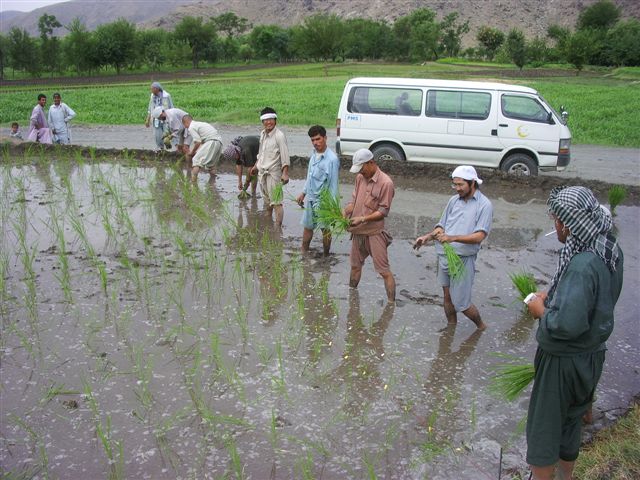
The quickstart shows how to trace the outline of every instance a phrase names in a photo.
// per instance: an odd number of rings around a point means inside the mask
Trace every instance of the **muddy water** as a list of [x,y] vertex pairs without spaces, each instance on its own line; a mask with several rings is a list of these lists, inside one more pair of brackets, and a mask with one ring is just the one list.
[[[301,210],[286,199],[284,229],[277,231],[265,216],[261,200],[238,201],[235,178],[225,165],[212,185],[202,176],[196,189],[184,182],[184,171],[163,165],[143,167],[116,163],[81,163],[56,158],[52,163],[40,159],[18,167],[3,162],[0,172],[2,243],[1,437],[3,469],[61,478],[222,478],[372,478],[497,478],[501,448],[503,452],[502,471],[524,472],[524,440],[519,425],[526,412],[527,395],[510,404],[487,391],[493,366],[501,362],[496,352],[532,360],[535,347],[535,321],[523,314],[507,274],[524,269],[533,272],[542,289],[553,273],[558,246],[544,204],[547,192],[487,183],[482,188],[495,205],[493,230],[478,257],[474,299],[490,329],[480,333],[462,317],[456,327],[447,327],[442,310],[440,289],[436,284],[433,246],[413,252],[412,240],[433,226],[452,191],[440,184],[399,177],[388,228],[394,238],[389,253],[398,288],[398,306],[385,306],[383,283],[367,262],[358,291],[348,289],[348,237],[335,239],[330,258],[322,258],[320,238],[314,238],[312,255],[299,257]],[[626,261],[625,283],[595,407],[597,422],[604,423],[640,391],[636,295],[639,285],[638,206],[619,206],[616,222]],[[298,195],[302,187],[302,171],[285,189],[285,199]],[[343,197],[351,193],[351,175],[341,171]]]

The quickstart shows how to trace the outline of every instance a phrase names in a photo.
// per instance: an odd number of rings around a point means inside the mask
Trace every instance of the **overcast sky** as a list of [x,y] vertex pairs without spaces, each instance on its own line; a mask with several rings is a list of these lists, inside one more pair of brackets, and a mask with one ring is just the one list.
[[69,0],[0,0],[0,12],[5,11],[15,10],[25,12],[31,11],[38,8],[49,5],[63,2]]

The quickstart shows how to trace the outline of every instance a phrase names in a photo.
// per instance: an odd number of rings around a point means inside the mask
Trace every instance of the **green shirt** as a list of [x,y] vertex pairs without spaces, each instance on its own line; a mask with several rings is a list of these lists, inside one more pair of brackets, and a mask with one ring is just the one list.
[[620,249],[615,272],[611,272],[600,257],[591,252],[582,252],[573,257],[559,282],[553,298],[540,321],[536,337],[541,349],[551,354],[563,356],[597,351],[605,349],[605,342],[611,334],[614,324],[614,308],[621,291],[623,279],[623,255]]

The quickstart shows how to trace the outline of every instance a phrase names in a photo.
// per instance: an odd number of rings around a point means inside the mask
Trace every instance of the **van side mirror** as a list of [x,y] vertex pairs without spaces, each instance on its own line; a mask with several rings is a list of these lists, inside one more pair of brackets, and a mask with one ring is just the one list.
[[564,106],[562,105],[561,104],[560,110],[561,116],[564,123],[566,124],[569,113],[566,111]]

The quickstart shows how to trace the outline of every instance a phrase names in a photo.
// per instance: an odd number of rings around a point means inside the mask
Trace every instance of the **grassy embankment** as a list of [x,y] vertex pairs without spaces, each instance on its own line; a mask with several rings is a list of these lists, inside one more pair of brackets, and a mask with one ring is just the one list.
[[[563,104],[570,113],[569,121],[574,143],[632,147],[640,147],[640,82],[640,69],[630,68],[592,72],[588,75],[555,77],[549,76],[531,77],[531,70],[525,70],[522,77],[511,68],[493,65],[435,63],[424,65],[374,64],[309,64],[253,69],[208,76],[197,79],[175,80],[162,82],[172,95],[175,103],[198,119],[221,124],[257,124],[257,110],[267,105],[277,108],[283,125],[304,126],[319,123],[332,128],[345,81],[352,76],[395,76],[449,78],[477,80],[495,80],[534,87],[557,109]],[[25,124],[39,92],[47,93],[51,104],[53,91],[61,91],[64,101],[78,112],[77,124],[140,124],[145,117],[148,99],[148,82],[73,86],[73,79],[66,79],[65,84],[55,83],[45,86],[3,87],[0,117],[4,128],[13,120]],[[496,70],[491,78],[472,75],[479,68]],[[509,78],[502,77],[499,72],[509,70]]]

